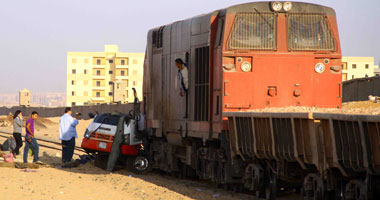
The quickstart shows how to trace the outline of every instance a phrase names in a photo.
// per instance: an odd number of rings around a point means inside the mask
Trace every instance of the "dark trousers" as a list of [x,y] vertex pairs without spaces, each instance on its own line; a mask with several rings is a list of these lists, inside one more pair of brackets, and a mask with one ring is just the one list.
[[73,137],[69,140],[62,140],[62,162],[71,162],[74,153],[75,141],[75,137]]
[[186,105],[185,118],[188,118],[188,91],[185,91]]
[[28,156],[28,152],[30,148],[32,149],[34,156],[33,161],[34,163],[38,161],[39,159],[39,155],[38,157],[39,151],[39,144],[38,144],[36,139],[33,137],[31,142],[28,142],[26,138],[25,139],[25,145],[24,149],[23,162],[26,163],[27,163]]
[[19,149],[23,146],[22,137],[21,133],[15,133],[17,132],[13,133],[14,139],[15,137],[16,145],[15,151],[16,155],[19,155]]

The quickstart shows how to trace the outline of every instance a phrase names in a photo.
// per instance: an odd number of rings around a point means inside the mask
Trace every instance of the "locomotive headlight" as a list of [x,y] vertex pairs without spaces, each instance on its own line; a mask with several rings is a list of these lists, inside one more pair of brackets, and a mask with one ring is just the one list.
[[243,62],[241,65],[241,69],[243,72],[247,72],[251,71],[251,64],[250,63],[246,61],[247,62]]
[[291,10],[292,8],[292,3],[290,2],[285,2],[283,5],[283,9],[287,12]]
[[278,12],[279,11],[282,9],[282,3],[277,1],[276,2],[272,2],[271,5],[273,10]]
[[325,70],[325,65],[322,63],[317,63],[315,66],[315,71],[318,73],[323,73]]

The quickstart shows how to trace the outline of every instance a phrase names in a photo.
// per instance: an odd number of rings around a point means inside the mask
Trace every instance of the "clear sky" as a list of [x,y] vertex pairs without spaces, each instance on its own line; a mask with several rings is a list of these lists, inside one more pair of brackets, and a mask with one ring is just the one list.
[[[120,51],[129,52],[144,52],[146,44],[146,34],[150,28],[155,27],[218,9],[241,3],[250,2],[246,0],[154,0],[150,1],[142,0],[137,1],[125,0],[64,0],[60,1],[50,0],[16,0],[8,1],[2,0],[0,8],[0,59],[1,63],[0,82],[0,93],[15,93],[24,88],[28,88],[33,92],[64,92],[66,88],[66,52],[71,51],[103,51],[104,44],[118,44]],[[380,58],[380,27],[379,23],[380,17],[380,0],[304,0],[304,2],[310,2],[328,6],[336,10],[338,21],[340,37],[344,56],[373,56],[377,65]]]

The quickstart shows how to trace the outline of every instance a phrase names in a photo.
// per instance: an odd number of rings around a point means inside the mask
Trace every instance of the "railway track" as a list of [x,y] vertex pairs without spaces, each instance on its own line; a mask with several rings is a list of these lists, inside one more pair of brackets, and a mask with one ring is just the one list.
[[[59,142],[48,140],[40,138],[36,138],[39,144],[39,146],[55,150],[60,151],[62,150],[62,144]],[[8,138],[8,137],[13,135],[13,134],[8,132],[0,131],[0,137],[3,138]],[[75,150],[77,151],[84,152],[85,154],[85,150],[78,146],[75,146]],[[76,153],[74,152],[75,155],[82,155],[77,153]]]

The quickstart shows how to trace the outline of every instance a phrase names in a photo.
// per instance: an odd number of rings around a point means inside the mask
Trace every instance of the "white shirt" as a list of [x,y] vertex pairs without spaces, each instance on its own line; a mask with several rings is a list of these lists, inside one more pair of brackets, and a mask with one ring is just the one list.
[[76,126],[78,125],[79,121],[76,119],[75,119],[70,115],[66,113],[60,118],[60,128],[59,126],[60,135],[59,139],[61,140],[65,140],[65,141],[69,140],[74,137],[76,138],[78,137],[77,135]]
[[188,90],[188,69],[187,67],[183,65],[183,67],[180,71],[179,69],[180,73],[180,78],[179,76],[180,80],[181,88],[183,87],[182,85],[182,81],[185,88],[183,89]]

